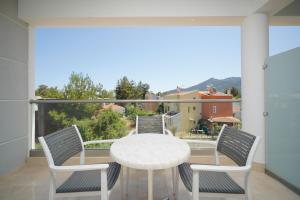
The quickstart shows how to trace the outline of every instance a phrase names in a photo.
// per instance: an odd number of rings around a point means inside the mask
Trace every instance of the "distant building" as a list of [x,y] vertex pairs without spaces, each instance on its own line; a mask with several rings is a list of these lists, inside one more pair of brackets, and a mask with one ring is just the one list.
[[[202,114],[202,119],[207,120],[210,122],[215,123],[223,124],[225,123],[231,125],[238,123],[240,123],[240,120],[234,117],[233,111],[233,103],[231,102],[223,102],[215,103],[211,102],[213,103],[202,103],[202,111],[201,116]],[[211,86],[210,88],[209,86],[207,91],[200,91],[199,94],[200,99],[227,99],[229,100],[234,98],[231,94],[227,94],[214,90]]]
[[[143,108],[145,111],[152,112],[156,112],[158,108],[159,104],[160,103],[145,103],[143,104]],[[155,93],[151,92],[147,92],[145,95],[145,100],[158,100],[159,98]]]
[[[200,119],[202,119],[212,123],[221,123],[231,124],[240,123],[240,120],[234,117],[233,112],[233,102],[212,102],[210,103],[165,103],[164,110],[167,117],[169,113],[180,113],[180,118],[179,122],[181,125],[176,127],[180,127],[180,131],[188,132],[197,125]],[[166,100],[179,100],[204,99],[202,100],[211,99],[226,99],[230,100],[234,97],[230,94],[226,94],[221,92],[216,91],[213,87],[208,87],[208,91],[198,91],[182,92],[178,88],[176,93],[169,94],[163,97]]]
[[164,116],[164,120],[166,128],[170,130],[175,134],[177,131],[181,130],[181,120],[180,122],[181,118],[180,113],[179,113],[172,111],[167,113]]
[[[201,120],[201,115],[200,115],[202,107],[201,108],[201,103],[165,103],[164,108],[164,112],[168,114],[169,113],[171,112],[180,113],[180,119],[179,121],[180,125],[175,125],[180,129],[176,131],[178,132],[188,132],[197,125],[197,124],[200,118]],[[198,91],[182,92],[180,92],[182,91],[178,89],[176,93],[169,94],[163,97],[164,100],[180,100],[195,99],[199,99]]]

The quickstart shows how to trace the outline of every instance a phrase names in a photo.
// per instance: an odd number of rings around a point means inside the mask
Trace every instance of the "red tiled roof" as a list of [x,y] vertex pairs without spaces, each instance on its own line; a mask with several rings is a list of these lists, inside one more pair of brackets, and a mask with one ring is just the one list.
[[112,110],[116,109],[120,109],[124,108],[124,107],[114,104],[107,104],[109,105],[105,105],[101,108],[104,109],[112,109]]

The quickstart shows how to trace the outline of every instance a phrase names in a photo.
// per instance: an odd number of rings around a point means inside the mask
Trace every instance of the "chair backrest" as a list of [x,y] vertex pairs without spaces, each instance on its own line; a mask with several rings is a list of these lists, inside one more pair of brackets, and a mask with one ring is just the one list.
[[137,134],[146,133],[153,133],[164,134],[165,132],[164,120],[163,115],[157,115],[155,116],[137,116],[136,119],[136,132]]
[[[244,166],[252,162],[252,161],[259,139],[258,137],[235,128],[224,125],[221,131],[218,139],[217,150],[218,151],[232,159],[236,164],[240,166]],[[251,162],[247,161],[251,160]]]
[[54,165],[60,166],[61,165],[67,160],[70,158],[83,150],[83,144],[81,136],[76,126],[74,124],[73,126],[60,130],[45,136],[44,137],[40,137],[39,140],[43,148],[49,163],[49,161],[53,161]]

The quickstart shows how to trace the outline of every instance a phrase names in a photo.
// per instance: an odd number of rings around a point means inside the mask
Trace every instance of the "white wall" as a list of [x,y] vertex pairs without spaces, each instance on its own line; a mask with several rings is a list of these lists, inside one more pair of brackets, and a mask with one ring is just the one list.
[[29,139],[28,128],[29,130],[28,121],[28,63],[28,29],[26,23],[25,23],[17,19],[17,0],[4,0],[0,2],[0,160],[0,175],[12,171],[20,166],[25,162],[28,152],[28,143]]

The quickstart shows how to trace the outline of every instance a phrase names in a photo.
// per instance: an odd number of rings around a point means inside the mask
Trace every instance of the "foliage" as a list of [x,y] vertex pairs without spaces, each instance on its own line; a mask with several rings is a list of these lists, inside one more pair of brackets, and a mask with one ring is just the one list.
[[[106,139],[113,138],[117,138],[123,136],[126,132],[126,124],[120,115],[110,110],[106,110],[102,111],[95,116],[95,111],[100,110],[101,106],[99,103],[87,103],[83,104],[77,103],[71,103],[69,104],[62,104],[48,105],[49,112],[48,113],[49,119],[47,129],[44,133],[50,133],[63,128],[76,124],[80,131],[84,140]],[[42,85],[37,89],[36,94],[40,94],[43,98],[50,98],[79,99],[87,99],[108,98],[113,97],[113,91],[108,91],[103,89],[101,84],[95,84],[88,75],[78,74],[73,72],[70,77],[68,84],[64,86],[64,90],[60,91],[56,88],[48,88],[48,86]]]
[[103,88],[102,84],[94,84],[90,77],[86,74],[85,76],[81,73],[78,74],[74,72],[73,71],[69,79],[69,83],[68,84],[64,86],[63,92],[65,100],[66,99],[74,99],[78,100],[83,99],[94,99],[99,98]]
[[137,85],[133,80],[129,81],[127,77],[125,75],[124,77],[119,80],[118,79],[117,85],[115,89],[116,98],[119,99],[145,99],[145,95],[149,90],[149,85],[145,83],[143,83],[140,81]]
[[62,99],[64,95],[63,94],[57,87],[49,87],[46,85],[39,85],[37,90],[36,88],[35,94],[36,96],[40,96],[44,98],[53,98]]
[[155,114],[151,112],[148,112],[138,107],[131,104],[129,104],[125,106],[125,115],[126,115],[128,119],[135,121],[137,115],[138,116],[147,116]]
[[94,130],[96,135],[102,139],[106,139],[119,138],[125,135],[126,133],[126,124],[119,113],[115,112],[110,109],[108,109],[103,111],[97,116],[96,121],[96,125]]
[[234,87],[232,87],[227,89],[223,92],[226,93],[227,93],[228,90],[230,90],[230,92],[234,98],[241,98],[241,95],[238,89]]
[[164,104],[162,103],[160,103],[157,108],[156,112],[160,114],[163,114],[164,112]]
[[82,135],[84,141],[95,140],[108,139],[117,138],[121,137],[125,135],[127,130],[125,121],[122,119],[121,115],[115,112],[110,109],[100,112],[95,118],[86,118],[78,120],[74,117],[69,119],[64,112],[49,111],[49,115],[51,119],[51,129],[54,129],[50,132],[71,126],[72,124],[76,124],[79,130]]

